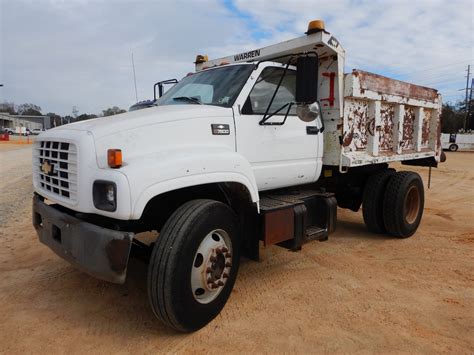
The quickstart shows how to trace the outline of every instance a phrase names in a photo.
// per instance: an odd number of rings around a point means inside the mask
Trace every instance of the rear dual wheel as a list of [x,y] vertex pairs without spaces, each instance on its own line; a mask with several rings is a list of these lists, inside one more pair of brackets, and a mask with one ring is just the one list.
[[383,216],[384,195],[386,190],[386,187],[392,175],[396,174],[395,169],[387,169],[369,177],[366,183],[363,196],[363,215],[364,221],[369,231],[375,233],[382,233],[386,232]]
[[396,237],[403,238],[409,237],[415,233],[420,223],[422,217],[424,205],[424,190],[421,177],[417,173],[411,172],[396,172],[392,170],[385,170],[369,178],[364,189],[363,206],[363,212],[364,220],[369,231],[376,233],[387,233]]
[[387,231],[392,235],[401,238],[406,238],[412,236],[416,231],[420,223],[423,214],[424,204],[424,189],[422,180],[418,173],[404,171],[397,173],[391,177],[386,189],[384,196],[383,215],[384,223]]

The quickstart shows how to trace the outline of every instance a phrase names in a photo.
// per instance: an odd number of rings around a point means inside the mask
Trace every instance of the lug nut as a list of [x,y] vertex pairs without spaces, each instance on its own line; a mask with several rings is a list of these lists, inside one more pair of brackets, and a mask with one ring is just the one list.
[[208,285],[209,284],[213,284],[213,280],[210,278],[208,279],[207,280]]
[[226,253],[227,251],[228,253],[228,248],[224,247],[222,247],[222,251]]
[[231,253],[226,253],[225,256],[227,258],[231,258],[232,254],[231,256]]
[[229,262],[226,262],[225,267],[230,267],[233,265]]
[[220,248],[216,248],[215,251],[217,255],[218,253],[218,255],[222,253],[222,250]]
[[217,286],[214,282],[211,286],[212,289],[214,289],[218,287],[218,284]]
[[224,285],[223,281],[219,280],[217,283],[218,286],[223,286]]
[[206,273],[211,273],[212,272],[212,268],[211,267],[207,267],[206,269]]
[[222,277],[225,279],[229,277],[230,276],[226,273],[223,273]]
[[211,256],[210,259],[211,262],[215,262],[217,260],[215,256]]

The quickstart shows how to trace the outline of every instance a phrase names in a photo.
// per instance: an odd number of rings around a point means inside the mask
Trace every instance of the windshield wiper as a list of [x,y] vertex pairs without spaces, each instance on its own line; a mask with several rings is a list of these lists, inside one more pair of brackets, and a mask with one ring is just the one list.
[[173,100],[180,101],[185,101],[194,103],[202,105],[200,104],[202,104],[200,100],[194,97],[182,96],[180,97],[174,97]]

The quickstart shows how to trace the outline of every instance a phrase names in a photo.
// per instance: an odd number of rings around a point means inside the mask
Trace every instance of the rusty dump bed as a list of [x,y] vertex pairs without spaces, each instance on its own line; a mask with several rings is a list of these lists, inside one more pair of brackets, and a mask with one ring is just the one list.
[[[401,161],[433,157],[438,162],[441,151],[440,140],[440,122],[441,98],[437,90],[392,79],[379,75],[359,70],[353,70],[351,74],[344,74],[344,96],[343,119],[337,126],[335,131],[327,133],[329,137],[326,141],[325,150],[326,159],[325,164],[330,165],[338,165],[342,168],[394,161]],[[339,135],[339,142],[335,141],[335,135]],[[329,146],[338,143],[339,148]]]

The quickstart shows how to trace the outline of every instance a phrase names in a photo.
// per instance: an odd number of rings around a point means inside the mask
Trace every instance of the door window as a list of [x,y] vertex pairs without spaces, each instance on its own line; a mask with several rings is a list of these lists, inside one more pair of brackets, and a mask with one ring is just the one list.
[[[242,110],[242,114],[265,114],[268,106],[282,76],[285,68],[266,67],[261,73],[247,99]],[[271,114],[284,106],[284,105],[295,101],[296,81],[296,72],[293,70],[287,70],[281,84],[269,110],[268,113]],[[296,108],[294,104],[290,110],[289,115],[296,115]],[[284,107],[277,115],[285,115],[288,107]]]

